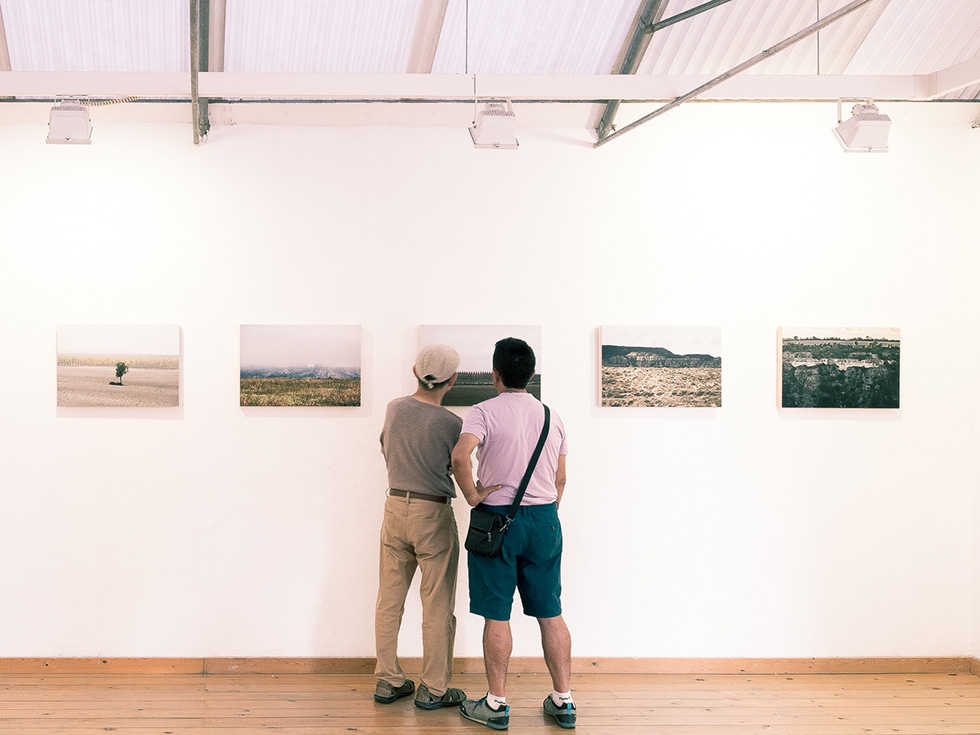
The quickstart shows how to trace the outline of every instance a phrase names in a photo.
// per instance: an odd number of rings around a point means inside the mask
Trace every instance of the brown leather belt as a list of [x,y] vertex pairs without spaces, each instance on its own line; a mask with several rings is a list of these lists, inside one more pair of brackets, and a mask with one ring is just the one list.
[[419,499],[444,504],[449,503],[451,499],[447,496],[437,496],[429,494],[425,494],[395,489],[389,489],[389,495],[399,497],[405,497],[411,499]]

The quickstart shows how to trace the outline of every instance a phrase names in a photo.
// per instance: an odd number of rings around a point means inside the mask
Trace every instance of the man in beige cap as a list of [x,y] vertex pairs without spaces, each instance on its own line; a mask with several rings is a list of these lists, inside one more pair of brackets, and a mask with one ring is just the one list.
[[[380,439],[387,468],[389,486],[381,532],[379,575],[380,579],[375,621],[377,660],[375,701],[388,704],[414,693],[416,707],[427,709],[456,706],[466,699],[464,691],[450,687],[456,622],[454,613],[459,551],[458,532],[450,500],[457,495],[450,471],[450,457],[463,421],[441,405],[445,395],[455,382],[460,358],[455,350],[445,345],[429,345],[418,353],[413,370],[419,384],[415,393],[389,402]],[[417,567],[421,572],[423,662],[418,689],[403,673],[397,655],[397,641],[406,598]]]

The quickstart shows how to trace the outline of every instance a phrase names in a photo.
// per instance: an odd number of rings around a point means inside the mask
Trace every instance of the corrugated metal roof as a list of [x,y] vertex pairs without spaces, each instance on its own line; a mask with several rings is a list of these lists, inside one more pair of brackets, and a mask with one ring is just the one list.
[[[432,69],[436,74],[595,75],[616,73],[616,59],[626,43],[642,0],[442,0],[447,6]],[[421,9],[440,0],[211,0],[225,6],[224,71],[353,74],[405,74]],[[189,71],[189,0],[0,0],[0,8],[12,71]],[[980,2],[974,0],[876,0],[835,25],[754,67],[749,74],[830,74],[839,47],[857,46],[842,73],[857,75],[928,74],[980,55]],[[636,73],[643,75],[717,75],[845,5],[849,0],[734,0],[656,33]],[[698,7],[705,0],[667,0],[664,18]],[[876,15],[883,8],[869,31],[860,26],[864,15]]]
[[433,73],[466,74],[518,74],[531,75],[554,74],[610,74],[641,0],[539,0],[535,2],[516,0],[450,0]]
[[[926,74],[974,57],[980,52],[980,3],[975,0],[930,0],[929,4],[911,0],[880,0],[877,8],[873,2],[811,37],[753,67],[748,74],[833,74],[834,53],[853,44],[859,48],[842,73],[858,75]],[[697,74],[716,75],[749,58],[846,5],[849,0],[783,0],[776,2],[753,0],[736,0],[655,34],[638,74]],[[673,0],[669,5],[669,15],[698,6],[702,0]],[[864,14],[874,14],[881,13],[865,38],[862,22]]]
[[903,0],[891,0],[855,56],[849,73],[864,74],[927,74],[980,55],[980,3],[975,0],[930,0],[926,3]]
[[225,72],[290,72],[346,74],[398,74],[406,71],[415,26],[422,0],[292,0],[288,2],[270,2],[266,0],[227,0],[224,56]]
[[189,16],[187,0],[131,0],[112,2],[108,0],[0,0],[0,4],[11,69],[15,71],[106,72],[128,71],[149,72],[189,70]]
[[[420,99],[459,98],[459,86],[419,85],[418,78],[441,79],[471,75],[498,76],[494,89],[516,99],[579,99],[574,89],[555,80],[552,95],[506,92],[508,78],[521,90],[521,79],[574,77],[583,80],[579,86],[600,89],[590,99],[614,97],[595,85],[617,73],[646,0],[204,0],[206,36],[212,41],[209,89],[222,89],[222,72],[247,91],[211,93],[214,98],[275,97],[300,100],[319,95],[327,80],[304,88],[303,75],[349,75],[339,87],[349,98],[376,99],[370,91],[358,92],[359,78],[388,74],[394,79],[379,97]],[[736,85],[726,83],[724,99],[824,99],[848,96],[827,81],[846,80],[885,92],[883,99],[980,100],[980,0],[871,0],[845,18],[743,72]],[[30,79],[5,88],[4,72],[42,72],[80,75],[105,72],[182,73],[190,72],[190,0],[0,0],[0,87],[0,97],[29,97]],[[850,0],[714,0],[710,9],[654,33],[636,71],[636,81],[651,80],[652,85],[629,87],[622,99],[671,99],[728,70],[846,6]],[[661,0],[662,21],[702,7],[706,0]],[[261,82],[241,82],[251,74]],[[172,81],[154,90],[181,85]],[[276,80],[291,78],[279,88]]]

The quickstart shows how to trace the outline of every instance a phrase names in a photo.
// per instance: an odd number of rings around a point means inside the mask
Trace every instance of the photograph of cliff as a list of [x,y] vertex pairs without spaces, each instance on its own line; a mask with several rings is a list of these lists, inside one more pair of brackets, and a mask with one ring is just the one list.
[[838,328],[784,327],[779,330],[780,394],[779,405],[784,408],[875,408],[898,409],[900,400],[900,330],[896,328]]
[[600,406],[608,407],[722,407],[722,382],[721,327],[658,327],[604,326],[599,329],[600,354],[599,381]]

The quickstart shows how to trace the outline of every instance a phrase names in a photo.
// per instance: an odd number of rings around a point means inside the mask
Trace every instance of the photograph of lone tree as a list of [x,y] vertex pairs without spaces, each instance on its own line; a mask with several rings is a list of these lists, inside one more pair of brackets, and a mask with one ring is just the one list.
[[421,326],[420,331],[420,348],[432,344],[446,344],[456,349],[461,359],[456,383],[444,398],[443,406],[470,406],[498,395],[492,383],[492,356],[496,342],[507,337],[515,337],[528,343],[534,352],[536,360],[536,371],[526,390],[540,400],[542,363],[540,326],[481,326]]
[[721,354],[721,329],[717,327],[676,327],[604,326],[599,329],[600,358],[599,377],[600,405],[604,407],[722,407]]
[[57,406],[62,407],[174,407],[180,405],[179,377],[180,373],[180,328],[176,325],[60,325],[57,332]]
[[289,325],[242,325],[240,335],[240,406],[284,407],[361,406],[361,378],[360,374],[361,326]]
[[899,408],[900,329],[896,328],[832,328],[784,327],[779,330],[780,406],[784,408]]

